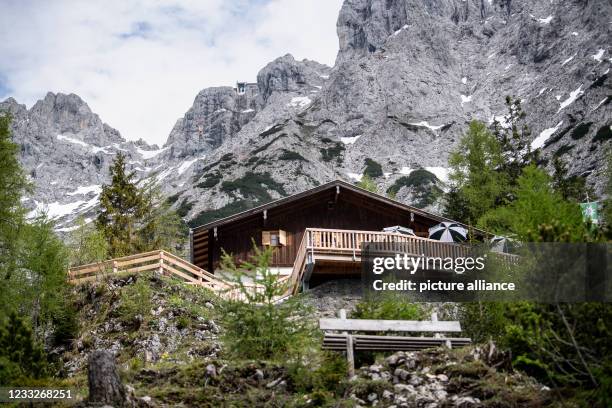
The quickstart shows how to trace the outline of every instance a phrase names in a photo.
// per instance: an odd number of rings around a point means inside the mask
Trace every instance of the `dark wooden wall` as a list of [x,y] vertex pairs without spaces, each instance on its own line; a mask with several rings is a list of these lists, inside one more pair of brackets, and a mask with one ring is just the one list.
[[[414,222],[410,222],[410,212],[344,189],[337,196],[334,188],[306,198],[267,210],[267,218],[264,222],[263,212],[218,227],[216,240],[213,236],[213,230],[209,229],[207,255],[205,257],[201,246],[193,251],[197,265],[212,272],[218,267],[222,248],[233,255],[236,262],[247,260],[252,253],[251,239],[254,239],[257,246],[261,246],[261,231],[284,229],[287,234],[287,245],[276,249],[273,260],[273,266],[289,267],[293,265],[297,250],[306,227],[339,229],[380,231],[385,227],[400,225],[412,228],[421,235],[426,234],[428,228],[438,223],[437,222],[414,214]],[[205,232],[200,230],[193,235],[196,240]]]

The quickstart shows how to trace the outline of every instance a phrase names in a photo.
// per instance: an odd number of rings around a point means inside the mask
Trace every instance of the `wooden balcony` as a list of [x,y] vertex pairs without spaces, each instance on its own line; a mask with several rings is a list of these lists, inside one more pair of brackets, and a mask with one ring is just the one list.
[[[377,252],[393,254],[398,253],[403,253],[414,256],[420,256],[446,258],[454,258],[474,256],[469,244],[443,242],[426,238],[395,233],[353,230],[343,230],[316,228],[307,228],[304,235],[289,279],[294,293],[298,291],[301,282],[310,278],[316,263],[357,266],[361,263],[362,249],[362,243],[376,243]],[[516,261],[516,256],[505,254],[499,255],[511,262]]]

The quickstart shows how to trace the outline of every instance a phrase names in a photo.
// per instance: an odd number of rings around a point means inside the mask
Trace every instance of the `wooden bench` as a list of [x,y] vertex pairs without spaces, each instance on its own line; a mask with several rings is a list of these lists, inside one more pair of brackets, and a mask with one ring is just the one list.
[[[354,351],[412,351],[441,346],[445,346],[451,348],[463,346],[471,343],[471,338],[445,337],[439,333],[454,333],[461,332],[461,327],[459,321],[437,321],[437,313],[432,313],[432,321],[382,320],[346,319],[346,311],[342,308],[339,319],[325,318],[320,319],[319,326],[325,333],[323,344],[323,349],[346,352],[349,365],[349,376],[354,376]],[[376,332],[411,333],[430,332],[435,334],[430,337],[412,337],[397,335],[354,334],[354,332]]]

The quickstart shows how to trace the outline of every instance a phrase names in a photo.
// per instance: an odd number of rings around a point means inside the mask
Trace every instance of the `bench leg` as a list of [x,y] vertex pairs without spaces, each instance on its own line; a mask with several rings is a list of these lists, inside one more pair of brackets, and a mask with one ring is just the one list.
[[348,361],[348,374],[349,378],[352,378],[355,374],[354,350],[353,341],[353,337],[351,334],[347,334],[346,339],[347,363]]

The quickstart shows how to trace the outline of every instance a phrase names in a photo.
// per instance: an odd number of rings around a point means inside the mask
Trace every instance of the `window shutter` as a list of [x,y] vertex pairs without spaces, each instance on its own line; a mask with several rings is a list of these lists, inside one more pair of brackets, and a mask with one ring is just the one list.
[[262,231],[262,245],[267,246],[265,245],[269,246],[270,244],[270,231]]
[[287,233],[283,230],[279,230],[278,232],[279,236],[279,244],[285,246],[287,245],[286,234]]

